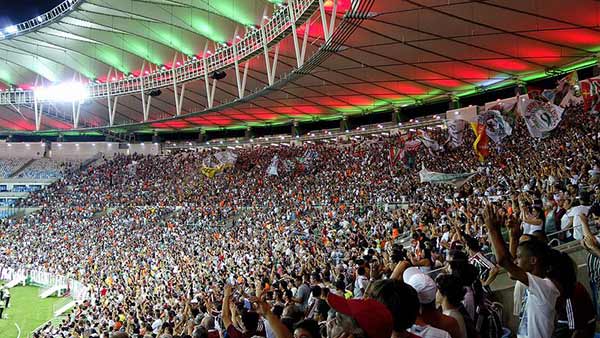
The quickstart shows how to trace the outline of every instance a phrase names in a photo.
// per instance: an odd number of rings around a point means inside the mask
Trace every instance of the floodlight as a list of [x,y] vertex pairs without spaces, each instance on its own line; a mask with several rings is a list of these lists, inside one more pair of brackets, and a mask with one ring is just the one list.
[[9,26],[5,28],[5,31],[10,34],[14,34],[18,33],[18,28],[16,26],[12,25],[13,26]]
[[38,87],[34,88],[34,94],[36,99],[46,101],[69,102],[85,101],[89,96],[89,92],[87,86],[76,82],[67,82],[61,84],[45,87]]

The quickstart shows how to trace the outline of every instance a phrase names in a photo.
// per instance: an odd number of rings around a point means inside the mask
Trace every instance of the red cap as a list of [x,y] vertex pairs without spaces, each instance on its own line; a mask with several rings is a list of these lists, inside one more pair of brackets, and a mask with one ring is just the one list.
[[370,299],[352,299],[346,300],[345,298],[329,293],[327,299],[330,306],[336,311],[349,316],[354,319],[370,338],[388,338],[392,335],[393,319],[392,315],[386,306],[376,300]]

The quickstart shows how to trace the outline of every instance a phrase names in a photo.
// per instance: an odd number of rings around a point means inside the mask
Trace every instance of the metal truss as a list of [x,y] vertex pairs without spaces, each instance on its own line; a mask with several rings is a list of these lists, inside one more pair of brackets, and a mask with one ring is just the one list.
[[[109,127],[114,126],[119,96],[135,94],[141,94],[143,122],[148,122],[152,98],[151,92],[163,88],[172,87],[174,95],[176,116],[181,115],[186,86],[186,82],[200,79],[204,80],[205,85],[208,109],[212,109],[218,80],[213,75],[233,66],[235,72],[239,98],[244,98],[249,65],[249,59],[262,52],[267,66],[267,80],[271,86],[275,81],[279,50],[279,41],[292,31],[299,66],[303,64],[308,36],[309,25],[307,23],[300,51],[296,28],[303,23],[316,11],[318,1],[321,8],[321,13],[325,13],[322,0],[290,0],[287,5],[279,6],[271,18],[263,21],[260,28],[251,27],[242,38],[237,38],[237,30],[231,45],[218,47],[213,54],[208,49],[208,43],[206,44],[202,58],[174,55],[171,70],[164,67],[152,69],[152,65],[142,64],[141,77],[124,76],[118,77],[117,71],[109,70],[106,83],[92,83],[88,84],[89,99],[105,98],[107,102]],[[43,106],[51,101],[38,99],[33,90],[24,90],[18,89],[0,92],[0,105],[9,105],[20,112],[18,107],[22,105],[30,105],[34,107],[36,131],[40,130]],[[72,102],[73,129],[78,129],[81,102]],[[269,55],[269,49],[275,44],[272,64]],[[245,62],[242,74],[240,74],[240,65]],[[333,28],[333,21],[329,27]]]
[[[336,22],[330,17],[323,21],[325,26],[334,30],[327,37],[323,36],[324,42],[316,52],[304,61],[302,53],[296,54],[296,60],[301,66],[281,76],[271,85],[261,89],[253,91],[249,93],[245,93],[245,81],[247,74],[247,63],[242,75],[240,74],[239,63],[235,65],[236,81],[240,98],[232,101],[208,108],[202,111],[189,113],[184,116],[189,117],[221,111],[225,109],[232,108],[241,103],[249,102],[264,95],[265,91],[280,89],[288,83],[296,80],[311,72],[330,56],[338,50],[337,46],[342,45],[346,39],[350,37],[360,24],[360,22],[366,19],[374,0],[352,0],[352,6],[350,11],[345,14],[343,19]],[[182,116],[174,116],[166,118],[158,119],[146,122],[124,123],[118,126],[131,131],[141,127],[150,123],[161,122],[167,122],[179,119]],[[210,93],[212,90],[210,82],[205,79],[206,92]],[[79,131],[90,130],[97,130],[103,128],[94,127],[90,128],[80,128]],[[308,30],[310,23],[305,23],[305,30]],[[331,16],[336,15],[335,11],[332,11]],[[266,61],[268,69],[270,61]],[[339,0],[334,0],[334,4]],[[324,8],[324,2],[321,6]]]
[[[269,48],[285,37],[293,27],[298,27],[312,14],[311,10],[315,10],[315,3],[319,0],[295,0],[292,5],[278,6],[272,17],[267,20],[260,28],[252,28],[240,39],[227,46],[221,46],[215,52],[204,55],[201,59],[186,57],[185,61],[178,66],[174,64],[172,70],[165,67],[155,70],[147,75],[143,73],[140,77],[129,77],[117,78],[113,81],[109,78],[106,83],[89,83],[88,88],[90,99],[103,98],[113,96],[130,95],[172,86],[194,80],[205,78],[205,75],[224,70],[249,59],[264,50],[265,47]],[[36,99],[32,90],[9,90],[0,92],[0,105],[33,103]],[[291,22],[291,18],[295,18],[296,22]]]
[[0,40],[6,39],[37,29],[54,21],[69,13],[77,7],[84,0],[66,0],[53,8],[51,10],[36,17],[12,26],[0,32]]

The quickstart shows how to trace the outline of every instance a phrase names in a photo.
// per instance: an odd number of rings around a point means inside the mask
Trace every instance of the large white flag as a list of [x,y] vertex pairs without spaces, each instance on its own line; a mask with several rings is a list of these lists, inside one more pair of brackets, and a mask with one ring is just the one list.
[[267,175],[272,176],[278,176],[278,167],[279,159],[278,155],[274,155],[274,156],[272,159],[271,163],[267,169]]
[[437,172],[433,172],[428,170],[423,166],[419,172],[420,182],[425,184],[425,182],[439,184],[449,184],[459,188],[461,186],[477,174],[477,172],[473,173],[466,173],[450,174]]
[[438,142],[430,137],[430,135],[424,130],[418,130],[417,133],[419,139],[426,148],[431,152],[437,152],[441,150],[441,148]]
[[506,137],[512,134],[512,129],[509,123],[507,123],[503,117],[501,112],[497,110],[491,109],[485,112],[479,116],[479,123],[486,125],[486,135],[496,143],[500,143]]
[[451,148],[457,148],[463,144],[463,135],[467,125],[467,122],[464,120],[448,120],[446,123],[448,128],[449,138]]
[[542,101],[533,99],[521,99],[520,104],[520,111],[525,121],[527,127],[532,137],[539,138],[544,138],[548,136],[549,132],[556,128],[562,119],[562,116],[564,109],[552,103]]
[[237,160],[237,154],[236,154],[231,151],[228,150],[226,151],[219,152],[213,155],[221,164],[227,164],[234,165]]

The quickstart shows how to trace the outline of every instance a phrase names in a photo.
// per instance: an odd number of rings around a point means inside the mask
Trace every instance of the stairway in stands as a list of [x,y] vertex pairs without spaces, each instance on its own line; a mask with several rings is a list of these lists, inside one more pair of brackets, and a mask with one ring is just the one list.
[[16,177],[23,171],[27,168],[34,162],[37,160],[35,159],[31,159],[23,165],[8,176],[8,178],[12,178]]

